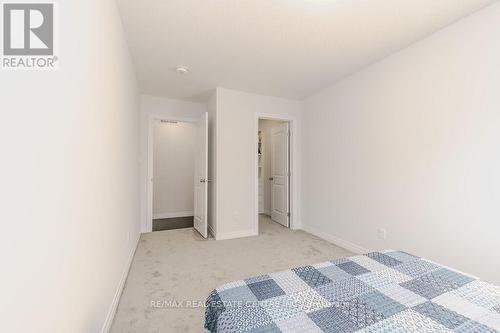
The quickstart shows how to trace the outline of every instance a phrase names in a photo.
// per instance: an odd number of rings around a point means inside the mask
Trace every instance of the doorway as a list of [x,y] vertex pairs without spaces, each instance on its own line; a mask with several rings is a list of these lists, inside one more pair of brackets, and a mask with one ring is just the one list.
[[159,231],[194,227],[194,176],[196,127],[194,123],[166,120],[158,120],[154,122],[153,167],[153,231]]
[[291,182],[291,163],[290,154],[291,140],[290,121],[271,119],[258,119],[257,169],[258,187],[258,213],[262,216],[266,216],[273,222],[287,228],[290,228],[291,212],[291,202],[290,198]]
[[208,120],[206,112],[198,119],[193,121],[151,118],[149,127],[148,172],[148,194],[149,219],[152,231],[159,231],[186,228],[195,228],[203,237],[207,237],[208,147]]

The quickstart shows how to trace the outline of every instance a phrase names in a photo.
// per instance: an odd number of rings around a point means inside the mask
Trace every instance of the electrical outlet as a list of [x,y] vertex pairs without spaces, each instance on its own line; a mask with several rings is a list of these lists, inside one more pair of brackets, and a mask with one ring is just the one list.
[[378,229],[378,238],[382,240],[386,240],[387,238],[387,230],[383,228],[379,228],[381,229]]

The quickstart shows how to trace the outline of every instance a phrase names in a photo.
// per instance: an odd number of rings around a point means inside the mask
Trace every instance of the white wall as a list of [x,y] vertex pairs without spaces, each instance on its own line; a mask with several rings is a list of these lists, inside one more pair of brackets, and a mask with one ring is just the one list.
[[2,226],[0,248],[1,273],[0,280],[0,316],[4,332],[99,332],[111,317],[113,306],[118,299],[119,284],[126,273],[139,236],[138,173],[138,137],[139,103],[136,82],[115,1],[109,0],[89,0],[85,1],[58,1],[60,60],[59,71],[3,71],[0,75],[0,149],[2,156],[0,167],[0,219]]
[[175,124],[156,121],[154,125],[154,138],[153,199],[153,218],[164,218],[188,216],[193,216],[194,206],[194,175],[195,153],[195,141],[197,132],[195,123],[179,122]]
[[[258,113],[278,116],[295,117],[296,130],[294,130],[297,152],[300,153],[300,135],[299,128],[301,103],[278,98],[252,94],[226,89],[218,88],[216,94],[217,101],[216,116],[216,125],[217,129],[216,140],[216,193],[217,197],[216,208],[217,234],[218,239],[243,237],[256,234],[255,228],[257,205],[256,173]],[[297,228],[300,224],[299,204],[293,213]],[[300,185],[297,177],[296,188],[294,202],[299,202]],[[300,175],[300,166],[297,158],[295,165],[296,176]]]
[[[310,98],[305,102],[303,164],[303,223],[306,229],[335,236],[370,249],[392,248],[406,250],[500,284],[500,266],[496,264],[500,256],[500,171],[500,3],[485,9],[384,60],[344,80],[338,84]],[[386,242],[377,238],[377,228],[386,228],[389,234]]]
[[141,101],[140,122],[140,194],[141,210],[141,232],[151,232],[151,226],[148,222],[148,197],[152,202],[153,191],[148,192],[148,141],[149,127],[153,119],[170,119],[191,121],[199,118],[207,109],[206,105],[146,95],[142,95],[140,101]]

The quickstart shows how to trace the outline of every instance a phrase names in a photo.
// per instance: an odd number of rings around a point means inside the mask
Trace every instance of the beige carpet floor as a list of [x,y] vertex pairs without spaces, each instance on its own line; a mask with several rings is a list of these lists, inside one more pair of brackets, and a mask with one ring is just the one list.
[[273,222],[267,216],[261,216],[259,236],[225,241],[205,240],[192,229],[162,231],[142,235],[134,258],[111,330],[112,333],[124,333],[139,332],[144,333],[203,332],[204,309],[200,307],[179,308],[169,306],[189,302],[195,305],[203,302],[211,291],[222,284],[250,277],[284,270],[304,265],[317,263],[341,257],[353,255],[351,252],[302,231],[293,231]]

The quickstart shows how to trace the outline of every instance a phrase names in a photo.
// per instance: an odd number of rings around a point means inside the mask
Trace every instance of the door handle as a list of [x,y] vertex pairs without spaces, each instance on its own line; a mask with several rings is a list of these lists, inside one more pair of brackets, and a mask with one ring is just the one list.
[[200,179],[200,183],[207,183],[213,181],[210,179]]
[[271,177],[270,176],[269,181],[273,181],[274,179],[275,178]]

